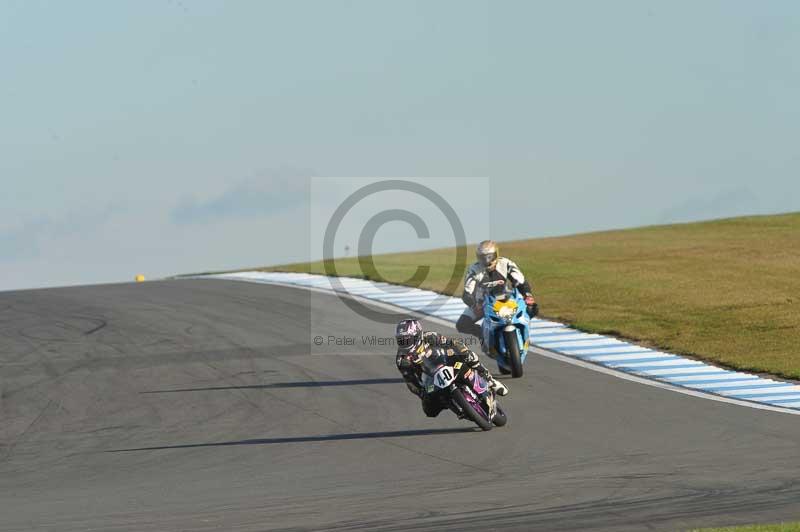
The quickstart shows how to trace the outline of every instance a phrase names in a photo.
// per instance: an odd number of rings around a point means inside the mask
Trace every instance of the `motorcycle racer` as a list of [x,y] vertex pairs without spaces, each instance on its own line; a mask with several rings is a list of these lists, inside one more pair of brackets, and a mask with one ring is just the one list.
[[442,409],[439,403],[428,400],[422,385],[422,359],[432,354],[434,348],[444,348],[448,355],[454,357],[454,362],[460,361],[476,371],[487,380],[491,389],[499,396],[504,396],[508,394],[508,388],[500,382],[495,380],[490,373],[480,362],[477,355],[468,348],[461,341],[447,337],[436,332],[423,332],[420,320],[409,318],[400,321],[396,328],[397,353],[396,358],[396,364],[410,391],[421,398],[423,410],[428,417],[436,417]]
[[538,305],[533,295],[531,286],[518,266],[514,262],[507,258],[499,256],[499,250],[497,245],[492,239],[480,242],[476,250],[477,261],[470,266],[465,277],[462,300],[468,307],[456,322],[456,329],[460,332],[475,336],[482,340],[482,332],[481,327],[475,323],[483,317],[482,307],[484,295],[482,284],[488,281],[507,283],[519,288],[525,299],[528,315],[534,318],[538,313]]

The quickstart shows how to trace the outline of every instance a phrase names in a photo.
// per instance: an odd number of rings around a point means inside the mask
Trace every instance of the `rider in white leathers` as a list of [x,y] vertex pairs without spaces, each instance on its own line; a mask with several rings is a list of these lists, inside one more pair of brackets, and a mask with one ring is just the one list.
[[482,307],[484,296],[484,290],[481,284],[489,281],[499,281],[512,284],[511,286],[518,287],[524,296],[529,316],[534,318],[538,313],[538,305],[533,295],[531,286],[518,266],[508,258],[500,257],[498,247],[494,241],[487,240],[480,243],[476,250],[477,261],[469,267],[465,279],[462,300],[468,307],[457,321],[456,327],[459,332],[476,336],[482,340],[482,334],[481,327],[475,323],[483,317]]

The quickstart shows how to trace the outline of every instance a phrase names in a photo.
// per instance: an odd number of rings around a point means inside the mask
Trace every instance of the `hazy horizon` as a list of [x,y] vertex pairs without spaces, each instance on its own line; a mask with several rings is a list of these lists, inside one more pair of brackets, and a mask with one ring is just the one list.
[[[459,1],[221,2],[108,2],[89,0],[77,4],[11,1],[0,4],[0,113],[0,177],[0,290],[132,280],[138,272],[152,279],[186,272],[281,264],[318,258],[319,198],[333,202],[334,195],[308,189],[308,180],[406,177],[433,183],[454,176],[491,179],[491,198],[475,197],[465,185],[442,191],[452,204],[471,203],[471,214],[490,220],[483,234],[475,223],[468,236],[513,240],[694,220],[800,211],[800,160],[795,143],[800,136],[800,58],[800,4],[779,1],[762,4],[717,1],[657,3],[625,1],[574,3]],[[398,251],[451,244],[444,233],[422,241],[396,221],[378,233],[377,249]],[[369,203],[375,211],[394,207],[389,199]],[[355,243],[357,222],[352,221],[345,236]]]

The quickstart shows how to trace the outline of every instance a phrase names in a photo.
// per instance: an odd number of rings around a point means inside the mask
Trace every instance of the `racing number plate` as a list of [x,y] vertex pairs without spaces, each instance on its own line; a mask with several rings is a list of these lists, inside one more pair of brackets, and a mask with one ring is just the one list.
[[434,377],[434,383],[436,387],[441,388],[445,388],[449,386],[455,379],[455,373],[452,368],[448,366],[444,366],[437,371]]

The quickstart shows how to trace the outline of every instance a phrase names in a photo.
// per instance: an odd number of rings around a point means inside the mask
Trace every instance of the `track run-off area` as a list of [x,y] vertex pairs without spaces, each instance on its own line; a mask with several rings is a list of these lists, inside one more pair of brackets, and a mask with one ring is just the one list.
[[[358,316],[335,295],[289,287],[209,279],[193,279],[0,293],[0,530],[398,530],[421,529],[484,530],[683,530],[696,527],[799,519],[800,511],[800,417],[680,394],[533,354],[527,358],[524,378],[505,380],[512,393],[501,401],[510,418],[507,426],[484,433],[449,412],[427,419],[395,370],[393,347],[370,345],[363,337],[391,337],[392,328]],[[351,343],[315,346],[315,336],[353,339]],[[429,327],[454,333],[438,323]]]

